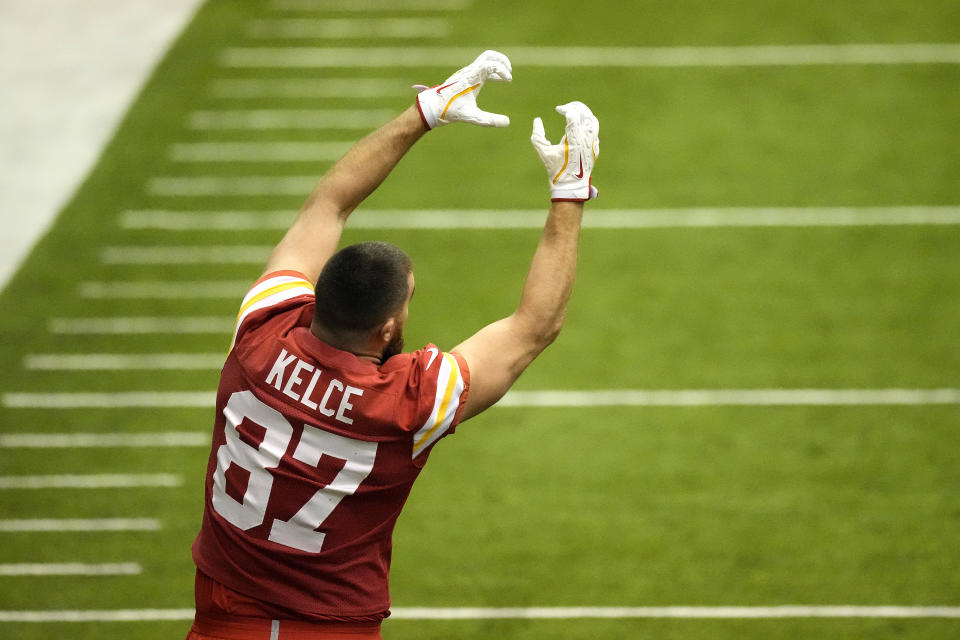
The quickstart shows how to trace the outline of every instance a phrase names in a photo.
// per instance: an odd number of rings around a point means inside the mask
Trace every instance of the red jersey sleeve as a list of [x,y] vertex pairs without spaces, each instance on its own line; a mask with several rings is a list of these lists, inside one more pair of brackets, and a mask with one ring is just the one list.
[[407,426],[411,433],[412,441],[412,458],[421,466],[426,460],[425,453],[442,437],[453,432],[460,419],[469,389],[469,371],[465,360],[457,354],[442,352],[432,343],[423,348],[406,356],[411,359],[404,404],[401,408],[397,423]]
[[243,299],[237,318],[230,347],[232,349],[247,331],[253,327],[261,324],[275,312],[286,309],[293,302],[300,304],[313,301],[315,295],[313,286],[302,273],[295,271],[276,271],[265,275],[256,282]]

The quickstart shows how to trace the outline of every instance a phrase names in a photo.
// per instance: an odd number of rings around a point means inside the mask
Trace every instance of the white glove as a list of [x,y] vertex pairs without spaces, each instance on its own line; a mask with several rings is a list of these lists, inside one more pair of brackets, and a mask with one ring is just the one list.
[[430,130],[451,122],[463,122],[490,127],[507,127],[510,121],[506,115],[496,114],[483,111],[476,105],[476,98],[487,79],[512,81],[512,70],[510,61],[504,54],[488,49],[478,56],[475,61],[451,75],[440,85],[428,88],[424,85],[414,85],[420,92],[417,97],[417,104],[421,117]]
[[581,102],[576,101],[555,107],[556,111],[566,117],[566,133],[560,143],[553,145],[546,139],[543,123],[540,117],[534,119],[531,141],[546,169],[550,180],[551,196],[552,201],[585,201],[598,196],[598,191],[591,183],[591,173],[599,153],[599,122],[590,109]]

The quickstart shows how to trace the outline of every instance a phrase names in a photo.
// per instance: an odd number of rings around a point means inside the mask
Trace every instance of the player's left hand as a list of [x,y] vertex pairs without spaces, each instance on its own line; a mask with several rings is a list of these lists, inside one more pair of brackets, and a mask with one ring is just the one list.
[[538,117],[534,118],[531,141],[547,171],[550,180],[551,196],[552,201],[584,201],[598,197],[598,191],[592,184],[591,174],[599,153],[599,122],[588,106],[578,100],[556,107],[556,111],[566,118],[565,135],[558,144],[552,144],[547,140],[542,119]]
[[472,63],[457,71],[440,84],[429,88],[423,85],[414,85],[420,92],[417,97],[417,103],[421,116],[430,130],[452,122],[462,122],[489,127],[505,127],[510,124],[509,116],[482,111],[477,105],[475,100],[487,79],[508,81],[512,81],[512,68],[509,59],[503,54],[496,51],[488,50],[478,56]]

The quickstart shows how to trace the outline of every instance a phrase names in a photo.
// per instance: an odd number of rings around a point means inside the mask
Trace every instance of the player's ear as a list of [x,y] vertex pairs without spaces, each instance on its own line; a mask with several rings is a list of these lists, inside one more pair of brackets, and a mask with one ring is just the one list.
[[393,338],[397,329],[397,319],[391,316],[377,329],[377,333],[379,340],[386,344]]

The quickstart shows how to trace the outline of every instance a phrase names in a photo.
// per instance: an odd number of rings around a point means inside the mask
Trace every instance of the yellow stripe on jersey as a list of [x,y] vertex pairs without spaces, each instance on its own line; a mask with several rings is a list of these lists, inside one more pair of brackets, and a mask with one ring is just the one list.
[[[303,289],[302,295],[313,294],[313,288],[308,281],[301,279],[296,280],[281,282],[267,288],[248,299],[245,299],[237,315],[233,332],[233,339],[231,342],[231,350],[236,339],[237,334],[245,317],[253,308],[257,304],[273,296],[296,289]],[[275,302],[282,302],[292,296],[283,296]],[[285,278],[288,276],[280,276]]]
[[270,296],[283,291],[304,286],[310,284],[303,280],[298,281],[287,282],[276,285],[265,290],[244,303],[237,315],[238,320],[249,308],[258,302]]
[[[444,353],[443,356],[450,368],[446,385],[443,394],[442,399],[432,426],[427,429],[425,433],[423,427],[419,432],[424,434],[414,442],[414,455],[417,455],[424,445],[428,443],[440,427],[446,422],[447,415],[450,409],[451,402],[458,382],[460,378],[459,368],[454,357],[448,353]],[[450,417],[452,422],[452,414]]]
[[[457,365],[452,356],[448,353],[444,353],[444,359],[451,365],[451,373],[449,377],[440,408],[436,421],[437,425],[442,424],[449,409],[451,399],[457,380],[459,372]],[[432,436],[432,431],[424,436],[426,437]]]

